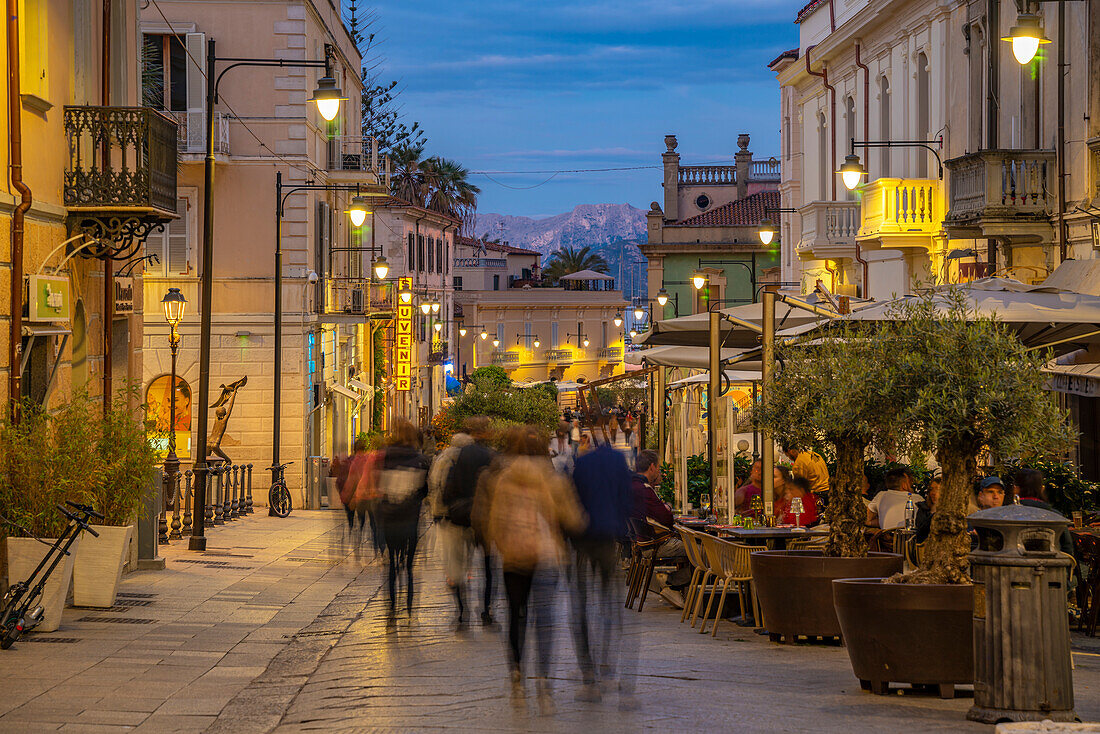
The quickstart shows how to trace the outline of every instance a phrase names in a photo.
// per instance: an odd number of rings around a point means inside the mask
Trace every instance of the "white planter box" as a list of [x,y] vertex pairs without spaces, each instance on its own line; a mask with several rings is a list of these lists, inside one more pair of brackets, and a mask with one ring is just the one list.
[[105,608],[113,606],[121,577],[127,551],[134,529],[134,525],[124,526],[93,526],[99,534],[98,538],[84,532],[76,557],[73,575],[74,606],[79,607]]
[[[48,632],[58,630],[73,573],[75,553],[81,544],[79,538],[70,549],[70,555],[64,557],[47,580],[40,603],[44,609],[43,619],[35,631]],[[49,547],[31,538],[7,538],[8,575],[9,583],[27,580],[38,564],[49,551]],[[42,539],[49,543],[53,543],[53,539]]]

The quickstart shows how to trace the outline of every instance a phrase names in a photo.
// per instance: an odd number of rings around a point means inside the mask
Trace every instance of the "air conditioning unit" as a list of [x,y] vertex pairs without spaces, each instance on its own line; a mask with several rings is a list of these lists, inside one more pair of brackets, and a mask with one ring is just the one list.
[[365,296],[364,289],[360,288],[355,288],[351,290],[351,312],[355,314],[360,314],[364,313],[366,300]]

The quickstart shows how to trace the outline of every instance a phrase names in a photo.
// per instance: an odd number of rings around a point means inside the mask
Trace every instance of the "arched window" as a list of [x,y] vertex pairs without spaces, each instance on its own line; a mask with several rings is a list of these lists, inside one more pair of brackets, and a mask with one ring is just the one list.
[[[879,78],[879,120],[880,124],[879,135],[880,140],[891,140],[891,115],[890,86],[888,78],[884,75]],[[881,176],[890,176],[890,169],[891,157],[889,148],[880,148],[880,168]]]
[[818,149],[819,171],[818,199],[823,201],[828,200],[829,196],[828,184],[831,173],[829,170],[829,162],[828,133],[826,119],[823,112],[819,112],[817,116],[818,126]]
[[[916,139],[921,141],[928,140],[930,135],[930,76],[927,56],[923,53],[919,53],[917,57],[917,64],[916,77],[917,81],[916,134]],[[929,167],[928,154],[921,150],[917,160],[917,177],[927,179]]]
[[[171,428],[171,408],[170,375],[165,374],[154,378],[149,384],[146,394],[146,431],[160,455],[166,455],[168,447],[168,433]],[[190,458],[192,410],[192,391],[188,383],[177,375],[176,379],[175,434],[177,455],[181,458]]]

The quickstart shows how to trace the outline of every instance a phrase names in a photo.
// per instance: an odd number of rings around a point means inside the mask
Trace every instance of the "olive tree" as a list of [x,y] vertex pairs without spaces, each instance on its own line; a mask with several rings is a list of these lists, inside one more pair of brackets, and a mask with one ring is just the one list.
[[1001,457],[1049,456],[1065,451],[1073,436],[1066,413],[1059,408],[1041,370],[1050,355],[1025,348],[1007,325],[993,317],[978,315],[960,291],[940,291],[902,302],[879,336],[892,350],[891,358],[897,378],[887,388],[889,402],[902,405],[902,421],[921,436],[934,453],[942,471],[942,488],[933,516],[921,568],[893,580],[908,583],[968,583],[969,538],[965,519],[980,454],[987,451]]
[[869,446],[883,437],[897,435],[899,407],[888,398],[896,392],[885,388],[893,378],[889,365],[889,350],[870,324],[838,319],[823,337],[812,335],[777,347],[778,375],[764,394],[764,403],[757,413],[759,422],[783,441],[806,447],[827,443],[835,447],[837,462],[836,476],[832,478],[829,502],[825,517],[830,529],[825,552],[829,556],[857,557],[866,555],[868,548],[863,531],[867,515],[862,496],[862,482],[865,454]]

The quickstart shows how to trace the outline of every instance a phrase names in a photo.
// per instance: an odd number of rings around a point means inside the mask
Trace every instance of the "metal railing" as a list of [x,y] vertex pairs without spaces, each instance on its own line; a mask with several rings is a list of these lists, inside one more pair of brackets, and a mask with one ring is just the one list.
[[[234,464],[223,463],[209,467],[206,503],[203,509],[204,528],[208,530],[254,513],[252,490],[253,464]],[[194,477],[192,469],[176,474],[175,481],[171,482],[167,473],[161,472],[164,502],[158,523],[158,540],[162,545],[192,535],[196,509],[194,505]]]
[[1055,150],[984,150],[945,161],[944,165],[950,173],[950,183],[948,220],[963,220],[985,215],[1004,216],[1016,216],[1022,214],[1047,215],[1053,210],[1055,203]]
[[392,311],[394,307],[392,284],[374,283],[364,280],[329,278],[324,281],[323,296],[325,301],[317,306],[319,312],[329,314],[367,314]]
[[[205,114],[201,112],[174,111],[170,113],[177,122],[177,143],[179,152],[186,154],[205,154],[206,150],[205,131]],[[214,111],[214,152],[229,155],[229,118],[224,112]]]
[[329,150],[328,171],[361,171],[379,173],[379,157],[376,149],[372,148],[371,139],[358,136],[337,136],[329,139]]
[[503,269],[507,267],[507,258],[489,258],[472,257],[468,258],[454,258],[454,268],[478,268]]
[[152,209],[171,215],[175,214],[177,190],[177,126],[174,119],[152,108],[138,107],[66,106],[64,110],[64,127],[69,149],[70,160],[64,179],[64,202],[66,207],[77,210]]

